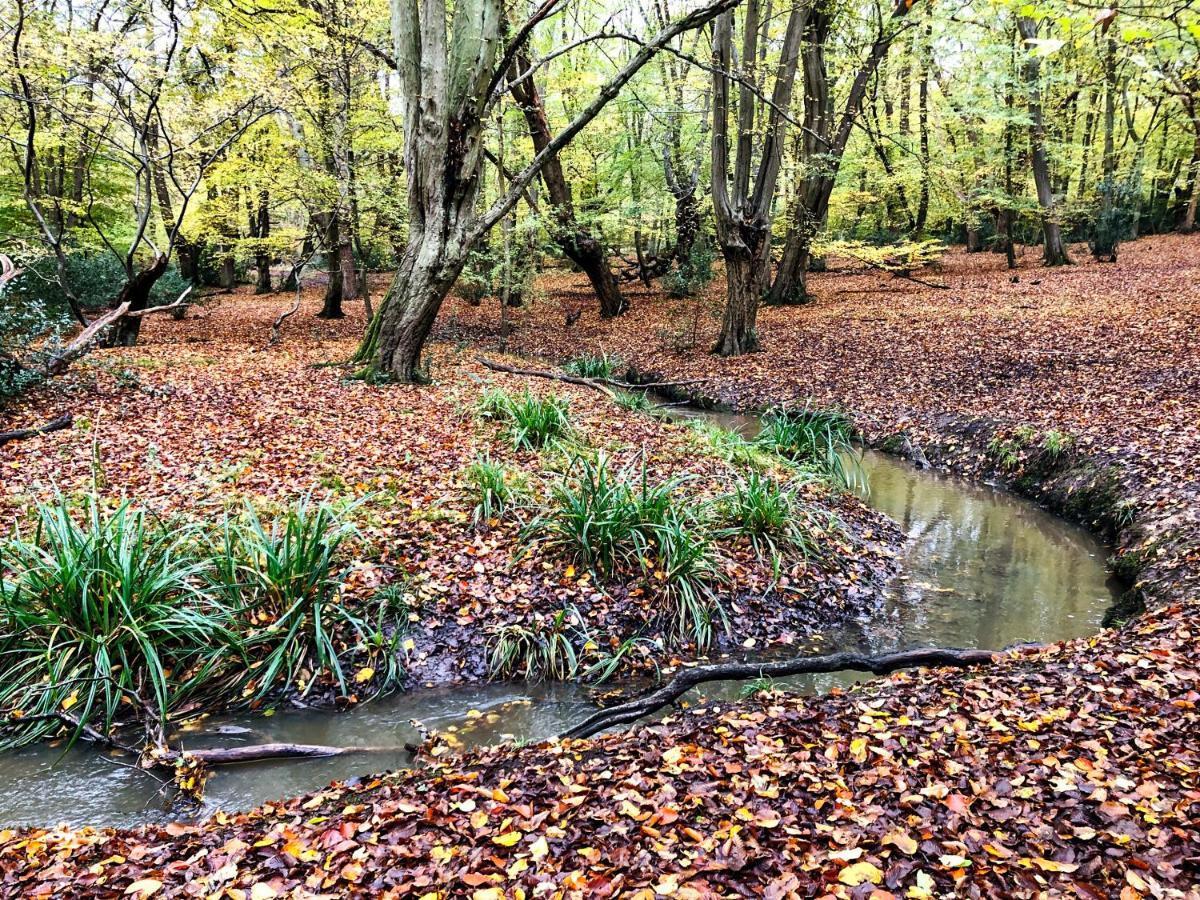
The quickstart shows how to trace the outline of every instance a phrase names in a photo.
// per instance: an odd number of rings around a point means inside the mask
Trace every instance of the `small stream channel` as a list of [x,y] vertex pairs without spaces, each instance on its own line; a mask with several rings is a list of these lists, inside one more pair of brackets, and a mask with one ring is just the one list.
[[[899,522],[906,536],[901,573],[892,584],[880,614],[814,636],[810,648],[814,654],[856,649],[874,654],[924,645],[1001,648],[1017,643],[1066,639],[1094,633],[1120,589],[1105,570],[1106,548],[1091,535],[1010,494],[982,484],[918,469],[893,457],[868,450],[861,463],[869,484],[867,503]],[[183,736],[184,746],[227,746],[275,741],[351,746],[398,747],[418,737],[410,719],[453,734],[467,746],[514,739],[538,740],[561,732],[594,709],[585,687],[574,684],[531,685],[502,683],[420,690],[380,700],[341,714],[283,710],[272,716],[213,718],[204,723],[202,732]],[[83,745],[68,751],[41,745],[0,756],[0,824],[127,825],[180,818],[178,810],[164,808],[155,780]],[[409,765],[408,754],[399,752],[223,767],[207,783],[207,809],[242,810],[264,801],[303,794],[334,780]],[[779,685],[803,692],[819,692],[866,677],[850,673],[790,678]],[[748,434],[758,428],[755,417],[683,410],[676,417],[701,415]],[[716,684],[704,689],[709,699],[737,697],[741,684]]]

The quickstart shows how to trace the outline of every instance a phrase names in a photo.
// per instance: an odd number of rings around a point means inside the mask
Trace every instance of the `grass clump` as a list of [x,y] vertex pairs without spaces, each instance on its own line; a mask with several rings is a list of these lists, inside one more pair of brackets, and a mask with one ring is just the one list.
[[[123,503],[110,510],[93,493],[77,508],[65,499],[35,507],[35,533],[29,539],[17,532],[0,547],[0,704],[8,712],[0,736],[0,748],[15,747],[50,736],[66,725],[78,735],[89,729],[110,736],[125,726],[141,724],[151,742],[158,741],[167,722],[203,707],[231,707],[294,691],[305,694],[321,676],[332,676],[342,695],[368,688],[377,694],[398,684],[404,675],[396,648],[407,613],[401,588],[384,589],[364,612],[355,612],[341,602],[347,571],[340,561],[341,544],[355,532],[330,506],[305,499],[265,523],[251,506],[226,519],[215,538],[194,527],[162,522]],[[351,681],[342,668],[347,659],[359,664]]]
[[538,449],[570,435],[569,403],[566,399],[553,396],[539,397],[526,390],[517,398],[501,390],[488,390],[481,398],[478,408],[479,414],[484,418],[502,423],[508,438],[515,450]]
[[724,461],[738,468],[766,471],[778,467],[779,458],[766,450],[763,446],[748,440],[736,431],[722,427],[708,420],[698,418],[687,421],[687,426],[690,430],[692,442],[700,451]]
[[476,499],[472,515],[476,527],[495,520],[514,507],[524,496],[525,490],[517,474],[503,464],[493,461],[487,454],[478,456],[464,471]]
[[737,481],[732,490],[718,500],[718,509],[723,526],[720,532],[721,536],[747,539],[759,558],[778,558],[784,550],[796,551],[806,557],[816,554],[818,547],[810,527],[810,522],[802,507],[797,488],[782,486],[774,479],[752,471]]
[[508,677],[519,676],[531,681],[546,680],[566,680],[574,677],[579,669],[578,658],[567,630],[578,620],[577,613],[564,609],[555,613],[543,627],[533,628],[520,624],[509,624],[496,630],[488,644],[488,665],[494,677]]
[[791,460],[815,471],[838,486],[849,489],[862,483],[862,473],[854,459],[854,448],[852,442],[853,429],[848,417],[837,411],[806,407],[799,409],[775,409],[762,417],[762,429],[755,442],[761,446],[765,446]]
[[11,574],[0,583],[0,616],[4,637],[0,647],[0,704],[8,710],[11,725],[0,746],[17,747],[56,733],[65,722],[76,722],[75,735],[90,726],[109,733],[130,708],[149,713],[160,722],[185,701],[209,686],[217,647],[230,647],[237,656],[242,649],[230,633],[228,612],[201,590],[209,565],[192,554],[194,532],[188,528],[170,528],[123,503],[110,513],[93,495],[77,522],[66,500],[37,506],[35,533],[27,540],[18,533],[0,549],[0,566]]
[[599,354],[584,354],[570,359],[563,365],[563,369],[570,374],[584,378],[605,380],[612,379],[625,363],[617,356],[606,353]]
[[629,412],[648,413],[655,408],[647,393],[639,391],[617,391],[614,396],[617,406]]
[[724,578],[707,527],[705,509],[681,500],[677,489],[685,482],[681,477],[653,483],[649,480],[644,460],[615,471],[602,453],[596,461],[577,456],[566,474],[551,486],[547,511],[528,525],[525,534],[566,553],[575,561],[609,578],[627,575],[640,576],[655,587],[666,602],[664,612],[666,629],[679,640],[694,640],[699,648],[712,642],[714,622],[726,618],[714,589]]
[[266,523],[248,502],[240,516],[227,518],[222,529],[222,544],[218,557],[219,578],[216,585],[247,630],[246,640],[255,662],[244,689],[245,695],[259,697],[295,685],[303,696],[312,687],[315,672],[329,671],[344,695],[348,682],[342,666],[338,643],[349,649],[366,649],[375,630],[371,623],[341,603],[341,593],[348,572],[339,562],[340,546],[357,531],[329,505],[305,498]]

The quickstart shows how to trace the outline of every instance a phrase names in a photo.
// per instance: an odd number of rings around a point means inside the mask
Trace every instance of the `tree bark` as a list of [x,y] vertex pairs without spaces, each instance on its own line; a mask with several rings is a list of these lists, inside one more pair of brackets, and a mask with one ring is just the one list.
[[339,220],[336,210],[327,213],[322,216],[326,236],[325,243],[327,282],[322,308],[316,317],[329,320],[340,319],[345,316],[342,307],[343,295],[343,277],[344,271],[342,263],[341,248],[339,241]]
[[[1028,107],[1030,118],[1031,163],[1039,205],[1041,209],[1044,240],[1043,263],[1049,267],[1071,263],[1057,219],[1056,205],[1052,188],[1042,104],[1041,77],[1041,62],[1034,46],[1028,46],[1026,50],[1023,74],[1028,94]],[[1034,20],[1021,15],[1018,19],[1019,34],[1026,43],[1037,39],[1038,25]]]
[[841,162],[870,80],[885,58],[898,32],[879,32],[851,85],[844,109],[834,129],[825,52],[832,21],[832,11],[825,2],[819,2],[808,13],[802,53],[805,85],[805,115],[803,137],[804,159],[807,167],[790,220],[783,256],[767,298],[769,304],[792,304],[808,302],[806,275],[811,257],[812,241],[823,226]]
[[[789,107],[798,67],[801,40],[811,11],[799,4],[790,12],[760,149],[754,147],[755,96],[744,87],[739,91],[737,131],[732,179],[729,169],[730,72],[733,62],[731,12],[718,16],[713,37],[713,108],[712,159],[713,203],[717,237],[726,265],[726,301],[720,333],[712,352],[722,356],[733,356],[759,349],[756,327],[757,308],[770,279],[770,215],[781,165],[785,127],[782,111]],[[743,27],[742,62],[755,59],[757,49],[759,19],[758,0],[748,0]],[[753,157],[759,158],[756,172],[751,175]]]
[[[555,221],[551,229],[551,235],[563,253],[577,265],[587,276],[599,303],[601,318],[610,319],[625,313],[629,306],[611,269],[607,254],[601,242],[578,222],[573,204],[573,193],[564,173],[559,156],[555,154],[547,160],[540,173],[554,211]],[[541,153],[548,147],[552,138],[543,103],[534,79],[531,75],[512,84],[511,93],[524,115],[535,152]],[[513,63],[512,78],[517,79],[532,67],[527,54],[518,53]]]
[[105,347],[130,347],[135,345],[140,332],[143,317],[128,314],[144,311],[149,303],[150,293],[157,281],[167,269],[168,261],[167,256],[159,254],[150,266],[137,272],[132,278],[128,279],[112,305],[114,309],[128,303],[127,314],[117,320],[102,342]]

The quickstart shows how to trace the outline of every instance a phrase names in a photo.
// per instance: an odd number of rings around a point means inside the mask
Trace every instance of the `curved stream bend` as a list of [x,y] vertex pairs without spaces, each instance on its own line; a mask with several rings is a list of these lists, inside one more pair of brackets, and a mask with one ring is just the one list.
[[[916,468],[894,458],[868,450],[862,462],[872,488],[866,502],[900,522],[906,536],[902,573],[894,582],[881,613],[815,636],[812,653],[847,651],[878,654],[925,646],[1001,649],[1012,644],[1072,638],[1097,632],[1105,611],[1119,592],[1105,571],[1106,550],[1094,537],[1021,499],[988,486]],[[294,711],[276,715],[210,720],[196,745],[227,746],[274,741],[334,745],[400,745],[417,737],[410,719],[419,719],[431,728],[452,732],[465,744],[484,744],[506,739],[539,739],[563,732],[595,710],[584,687],[572,684],[488,684],[429,690],[394,696],[342,714]],[[163,807],[154,782],[145,774],[118,765],[94,749],[80,746],[66,753],[49,747],[34,747],[0,757],[0,824],[127,825],[177,817]],[[376,754],[224,767],[210,778],[206,793],[211,807],[246,808],[263,801],[306,793],[332,780],[409,764],[406,754]],[[865,677],[847,672],[787,679],[782,685],[805,692],[823,691]],[[757,426],[752,417],[702,413],[728,427],[748,430]],[[709,698],[737,697],[741,683],[705,685],[704,692]]]

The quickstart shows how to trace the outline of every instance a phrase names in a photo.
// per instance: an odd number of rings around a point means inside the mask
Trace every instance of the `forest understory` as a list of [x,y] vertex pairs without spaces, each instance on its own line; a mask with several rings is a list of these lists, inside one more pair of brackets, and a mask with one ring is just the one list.
[[[244,497],[279,504],[310,490],[359,501],[361,558],[346,587],[347,603],[404,574],[413,600],[406,673],[412,683],[487,676],[479,635],[513,623],[549,629],[568,607],[588,625],[597,654],[618,649],[604,641],[656,625],[654,575],[601,595],[587,569],[550,550],[513,563],[519,523],[503,515],[479,524],[462,472],[482,449],[528,480],[570,469],[571,449],[517,450],[504,426],[478,412],[486,384],[570,397],[571,446],[609,450],[616,465],[645,465],[656,478],[686,474],[690,492],[718,496],[733,466],[693,429],[620,408],[597,391],[494,374],[473,360],[482,345],[545,362],[608,353],[650,380],[677,382],[697,398],[750,410],[805,403],[844,410],[868,442],[974,476],[996,478],[1117,540],[1119,568],[1132,578],[1149,611],[1095,637],[1011,652],[984,669],[904,672],[817,699],[768,692],[727,707],[695,710],[599,739],[437,754],[415,771],[371,777],[203,823],[127,830],[11,829],[0,832],[0,884],[8,894],[98,896],[534,896],[561,891],[577,895],[933,897],[947,895],[1193,896],[1200,876],[1200,694],[1195,629],[1200,577],[1198,475],[1200,244],[1195,237],[1160,237],[1124,245],[1120,261],[1044,270],[1031,250],[1012,273],[998,256],[953,252],[916,282],[838,262],[812,278],[814,304],[763,309],[758,321],[763,353],[729,360],[712,356],[714,297],[680,301],[630,287],[630,313],[601,323],[578,276],[545,276],[528,308],[507,311],[512,331],[501,342],[496,300],[474,307],[456,298],[443,312],[429,360],[434,388],[365,384],[322,364],[346,359],[363,324],[357,304],[340,323],[315,320],[316,291],[268,349],[270,326],[284,298],[214,297],[181,322],[148,322],[139,348],[104,352],[5,413],[4,429],[74,414],[74,428],[7,445],[2,462],[9,518],[36,496],[90,490],[133,496],[154,510],[205,519]],[[725,540],[718,559],[735,591],[722,596],[736,635],[712,650],[803,648],[806,627],[869,603],[892,568],[897,531],[850,496],[815,482],[801,488],[823,552],[791,553],[778,574],[742,540]],[[673,654],[642,643],[623,663],[671,665]]]

